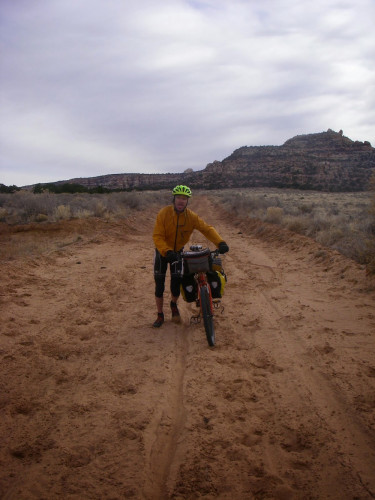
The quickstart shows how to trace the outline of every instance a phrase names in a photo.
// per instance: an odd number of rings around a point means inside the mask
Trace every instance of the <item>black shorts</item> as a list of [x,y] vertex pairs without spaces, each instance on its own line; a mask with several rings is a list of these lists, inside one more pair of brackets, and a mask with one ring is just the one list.
[[[154,269],[155,291],[155,296],[160,298],[164,296],[163,295],[165,290],[165,280],[168,267],[168,263],[165,257],[163,257],[157,249],[155,249],[154,262]],[[180,293],[180,287],[181,279],[180,274],[176,272],[175,265],[170,266],[170,272],[171,276],[170,283],[170,288],[172,296],[179,297]]]

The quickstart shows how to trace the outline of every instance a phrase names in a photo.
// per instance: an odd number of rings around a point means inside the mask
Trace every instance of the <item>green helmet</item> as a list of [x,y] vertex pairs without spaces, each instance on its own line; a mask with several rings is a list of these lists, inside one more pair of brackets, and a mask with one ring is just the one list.
[[172,193],[174,196],[179,195],[183,195],[189,197],[191,197],[192,193],[190,188],[188,186],[182,185],[178,185],[173,189]]

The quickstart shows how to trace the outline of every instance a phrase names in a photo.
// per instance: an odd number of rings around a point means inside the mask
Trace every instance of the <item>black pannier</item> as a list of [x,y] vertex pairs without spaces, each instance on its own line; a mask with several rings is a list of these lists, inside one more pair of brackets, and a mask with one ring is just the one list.
[[221,273],[217,271],[209,271],[211,272],[207,272],[207,280],[210,286],[211,290],[211,295],[213,299],[223,298],[222,297],[224,290],[226,281],[226,277],[224,273]]
[[181,281],[181,285],[180,287],[183,298],[186,302],[193,302],[196,298],[197,289],[197,285],[193,274],[187,274],[182,277]]

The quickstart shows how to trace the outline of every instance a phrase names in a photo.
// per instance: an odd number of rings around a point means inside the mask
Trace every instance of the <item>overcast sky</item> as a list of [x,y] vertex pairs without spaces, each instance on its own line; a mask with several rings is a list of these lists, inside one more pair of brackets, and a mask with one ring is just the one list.
[[154,173],[181,172],[189,168],[200,171],[210,162],[223,159],[241,146],[280,145],[295,135],[342,129],[346,137],[356,140],[375,142],[375,0],[147,0],[1,0],[0,5],[0,119],[0,183],[22,185],[115,173]]

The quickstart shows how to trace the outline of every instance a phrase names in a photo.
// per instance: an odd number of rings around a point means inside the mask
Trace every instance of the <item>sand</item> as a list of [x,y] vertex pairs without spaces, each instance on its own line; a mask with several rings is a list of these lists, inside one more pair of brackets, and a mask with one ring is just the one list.
[[[160,330],[151,326],[156,317],[152,271],[154,210],[143,212],[124,222],[63,222],[53,231],[45,231],[49,239],[57,238],[63,231],[80,234],[71,244],[39,257],[18,258],[1,264],[0,479],[0,497],[4,499],[281,499],[375,499],[375,283],[357,264],[311,240],[259,222],[242,221],[219,212],[203,197],[197,197],[190,206],[218,229],[231,248],[223,261],[228,280],[220,311],[215,315],[216,347],[209,348],[202,325],[189,324],[196,306],[179,301],[183,324],[172,323],[169,306],[165,308],[166,321]],[[192,243],[206,243],[200,233],[194,233]],[[29,232],[15,234],[20,245]],[[3,229],[0,242],[12,237]]]

